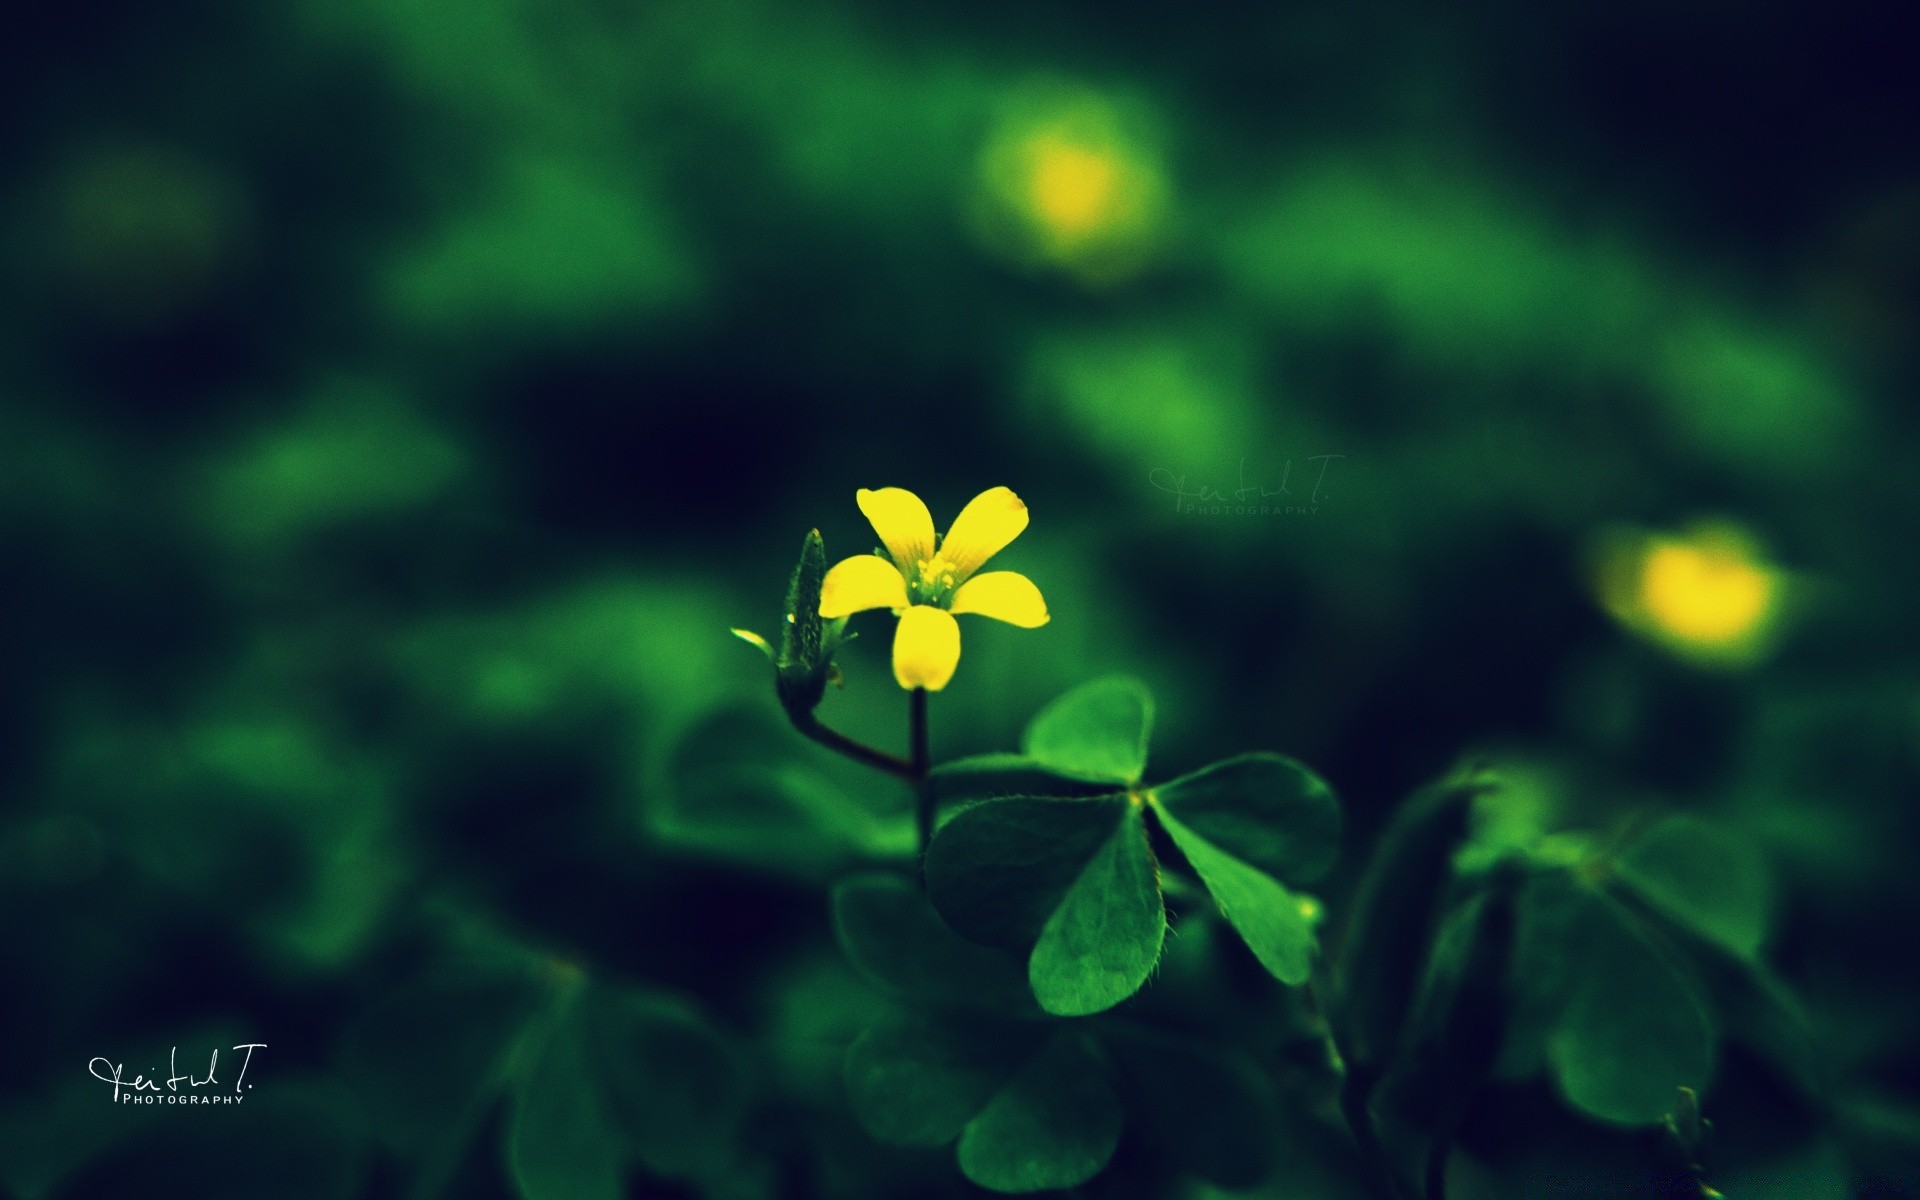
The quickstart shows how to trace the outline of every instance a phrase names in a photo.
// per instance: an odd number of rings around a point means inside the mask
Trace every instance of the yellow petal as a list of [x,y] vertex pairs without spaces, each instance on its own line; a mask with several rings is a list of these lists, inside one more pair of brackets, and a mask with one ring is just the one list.
[[1014,540],[1027,526],[1029,517],[1025,503],[1006,486],[988,489],[971,500],[955,520],[940,546],[940,555],[953,569],[957,579],[964,580],[975,572],[989,558]]
[[977,575],[962,584],[952,597],[949,610],[955,614],[978,614],[1025,628],[1035,628],[1048,623],[1049,616],[1044,599],[1037,586],[1021,573],[1010,571],[996,571]]
[[893,645],[893,666],[896,679],[904,689],[923,688],[933,692],[944,688],[953,675],[960,653],[960,635],[957,621],[946,611],[928,605],[914,605],[901,614]]
[[908,604],[905,580],[898,569],[885,559],[873,554],[864,554],[847,558],[830,569],[823,579],[819,615],[828,619],[843,617],[855,612],[876,608],[901,609]]
[[917,495],[903,488],[889,487],[878,489],[860,489],[855,499],[895,562],[904,574],[933,555],[935,538],[932,518],[925,504]]

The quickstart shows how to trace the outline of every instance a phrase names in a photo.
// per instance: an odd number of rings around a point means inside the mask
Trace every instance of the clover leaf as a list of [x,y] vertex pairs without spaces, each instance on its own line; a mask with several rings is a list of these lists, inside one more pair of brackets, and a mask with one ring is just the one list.
[[1105,1010],[1134,995],[1151,973],[1164,943],[1166,921],[1158,870],[1144,814],[1150,808],[1227,919],[1271,973],[1291,985],[1306,980],[1313,948],[1312,905],[1287,887],[1315,881],[1330,867],[1337,850],[1340,811],[1329,787],[1300,764],[1274,754],[1240,755],[1152,789],[1140,789],[1152,700],[1138,682],[1114,678],[1076,688],[1043,710],[1026,732],[1026,756],[994,756],[973,769],[978,778],[1027,779],[1034,774],[1125,784],[1126,790],[1098,796],[1013,795],[979,801],[957,811],[937,832],[926,858],[927,889],[934,906],[953,929],[974,941],[1029,950],[1027,980],[1042,1008],[1058,1016],[1081,1016]]
[[1771,882],[1764,858],[1750,842],[1725,826],[1695,816],[1676,814],[1659,821],[1621,855],[1616,865],[1617,877],[1657,909],[1749,961],[1755,958],[1766,935],[1772,903]]
[[1003,950],[962,939],[942,921],[918,886],[897,875],[874,871],[844,880],[834,889],[831,904],[835,934],[845,956],[862,975],[899,998],[927,1004],[969,1007],[1020,1015],[1032,1013],[1034,1002],[1018,962]]
[[505,1148],[510,1174],[524,1200],[601,1200],[616,1200],[621,1194],[621,1156],[618,1141],[597,1099],[587,1074],[586,1059],[570,1021],[555,1021],[533,1062],[515,1086]]
[[1146,766],[1148,740],[1154,715],[1152,697],[1139,681],[1118,675],[1087,682],[1060,696],[1039,713],[1028,726],[1022,743],[1026,758],[1061,774],[1085,780],[1132,785],[1140,781]]
[[1515,977],[1520,986],[1521,1037],[1540,1037],[1546,1065],[1570,1104],[1596,1118],[1623,1125],[1655,1124],[1665,1118],[1680,1087],[1703,1093],[1714,1066],[1717,1032],[1700,985],[1684,963],[1629,909],[1602,889],[1563,871],[1535,877],[1521,893]]
[[909,1014],[879,1022],[848,1048],[843,1071],[854,1114],[876,1139],[903,1146],[932,1147],[957,1141],[956,1157],[964,1174],[976,1184],[1000,1192],[1017,1193],[1077,1186],[1103,1168],[1117,1146],[1123,1114],[1106,1061],[1088,1039],[1077,1031],[1035,1023]]
[[983,801],[959,812],[937,834],[926,861],[927,891],[943,919],[963,936],[991,944],[1031,948],[1027,979],[1042,1007],[1055,1015],[1078,1016],[1103,1010],[1129,997],[1144,983],[1159,955],[1166,924],[1154,862],[1137,806],[1124,794],[1082,800],[1030,797]]

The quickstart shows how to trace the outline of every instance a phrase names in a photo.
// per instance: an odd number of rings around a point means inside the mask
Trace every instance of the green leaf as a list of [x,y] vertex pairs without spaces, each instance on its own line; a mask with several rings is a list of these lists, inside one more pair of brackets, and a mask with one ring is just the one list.
[[1022,754],[992,753],[952,760],[933,768],[929,777],[930,786],[937,802],[1020,796],[1069,797],[1105,794],[1113,790],[1111,783],[1096,783],[1062,774]]
[[1501,869],[1492,876],[1487,886],[1459,905],[1439,926],[1424,981],[1408,1022],[1408,1048],[1428,1058],[1451,1089],[1481,1081],[1492,1069],[1500,1051],[1511,1004],[1509,983],[1514,955],[1521,876],[1517,869]]
[[817,759],[824,754],[793,734],[776,716],[760,710],[724,707],[703,716],[687,728],[674,745],[667,764],[668,787],[646,809],[649,831],[660,839],[689,850],[744,863],[766,871],[812,878],[836,874],[855,861],[910,852],[915,834],[906,811],[883,812],[865,796],[839,784]]
[[1588,887],[1572,891],[1576,907],[1569,942],[1560,949],[1575,965],[1571,996],[1547,1042],[1547,1056],[1562,1090],[1572,1104],[1594,1116],[1621,1124],[1652,1124],[1663,1120],[1679,1087],[1703,1090],[1713,1068],[1715,1034],[1710,1017],[1693,983],[1618,902]]
[[1252,753],[1228,759],[1152,789],[1161,806],[1176,813],[1182,823],[1217,847],[1283,881],[1297,885],[1313,883],[1324,875],[1337,857],[1341,822],[1338,802],[1329,786],[1300,763],[1274,753]]
[[926,1003],[974,1006],[1012,1013],[1033,1012],[1033,998],[1017,961],[1000,949],[971,942],[955,933],[938,915],[918,886],[894,874],[875,872],[848,878],[835,887],[831,901],[835,932],[842,951],[858,971],[877,984],[902,997]]
[[744,1060],[733,1044],[692,1006],[668,995],[594,986],[581,998],[579,1016],[584,1045],[592,1049],[589,1067],[611,1126],[652,1174],[673,1178],[696,1177],[727,1154],[748,1101]]
[[1166,921],[1156,870],[1143,822],[1131,810],[1122,813],[1106,843],[1095,853],[1045,925],[1029,961],[1029,981],[1042,1009],[1059,1016],[1084,1016],[1110,1008],[1136,993],[1151,973],[1163,945]]
[[622,1193],[620,1147],[603,1114],[571,1021],[559,1020],[516,1088],[506,1139],[509,1172],[524,1200],[618,1200]]
[[1240,1057],[1223,1053],[1201,1042],[1134,1026],[1117,1026],[1105,1039],[1122,1072],[1127,1112],[1144,1139],[1159,1156],[1181,1170],[1228,1189],[1248,1189],[1264,1182],[1273,1172],[1276,1162],[1276,1132],[1284,1121],[1270,1082]]
[[1087,780],[1135,785],[1143,775],[1147,759],[1147,745],[1153,717],[1153,699],[1142,683],[1124,676],[1111,676],[1085,683],[1056,699],[1038,714],[1027,727],[1022,750],[1030,758],[1059,773]]
[[1264,967],[1282,982],[1297,986],[1309,978],[1314,942],[1313,926],[1302,899],[1271,877],[1223,851],[1161,807],[1156,810],[1164,827],[1191,864],[1227,921],[1232,925]]
[[939,828],[929,848],[924,866],[929,897],[943,919],[962,935],[975,941],[1024,949],[1032,945],[1070,887],[1132,809],[1125,795],[1079,800],[1020,797],[983,801],[960,810]]
[[1461,1098],[1474,1092],[1491,1074],[1509,1030],[1513,1005],[1511,981],[1519,895],[1524,876],[1518,866],[1503,866],[1477,891],[1454,908],[1439,926],[1421,990],[1408,1019],[1404,1038],[1374,1101],[1376,1108],[1390,1110],[1393,1124],[1432,1135],[1444,1130],[1457,1117]]
[[1378,1067],[1394,1053],[1417,990],[1445,890],[1453,876],[1453,857],[1467,836],[1472,803],[1489,787],[1486,781],[1464,773],[1420,790],[1396,811],[1373,852],[1359,886],[1339,965],[1337,1011],[1343,1027],[1342,1042],[1358,1069]]
[[1062,1030],[1024,1064],[1016,1076],[998,1091],[961,1134],[957,1154],[962,1172],[976,1184],[1001,1193],[1018,1193],[1074,1187],[1102,1170],[1117,1147],[1124,1115],[1106,1065],[1078,1034]]
[[1755,957],[1766,936],[1772,897],[1769,874],[1764,858],[1752,843],[1722,824],[1680,813],[1664,819],[1628,848],[1618,859],[1616,876],[1662,912],[1747,959]]
[[1496,1074],[1507,1079],[1522,1079],[1546,1070],[1546,1046],[1578,983],[1579,961],[1568,949],[1578,944],[1578,931],[1585,905],[1581,885],[1565,870],[1553,869],[1533,873],[1519,892],[1514,950],[1513,1009]]
[[874,1139],[897,1145],[930,1148],[951,1143],[1019,1069],[1043,1035],[1042,1026],[937,1017],[927,1014],[905,1014],[872,1025],[850,1045],[844,1062],[844,1077],[852,1111]]
[[948,924],[967,938],[991,944],[1031,949],[1027,977],[1041,1006],[1059,1015],[1083,1015],[1110,1007],[1136,992],[1150,973],[1162,946],[1165,921],[1154,864],[1137,807],[1124,795],[1078,800],[1023,797],[981,802],[961,811],[939,829],[926,857],[926,878],[931,902]]
[[504,1082],[508,1054],[547,996],[529,975],[500,964],[459,963],[434,967],[377,1000],[345,1031],[339,1051],[340,1073],[364,1105],[370,1127],[381,1140],[416,1157],[434,1151],[453,1154],[464,1148],[450,1143],[467,1135]]

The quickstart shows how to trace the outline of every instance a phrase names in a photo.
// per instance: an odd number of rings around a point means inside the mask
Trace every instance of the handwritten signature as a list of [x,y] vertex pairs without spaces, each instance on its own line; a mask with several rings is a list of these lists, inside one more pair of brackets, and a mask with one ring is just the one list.
[[[230,1047],[234,1051],[244,1051],[231,1094],[199,1095],[197,1089],[219,1086],[217,1071],[220,1051],[216,1048],[211,1052],[206,1075],[201,1077],[177,1070],[177,1046],[170,1049],[168,1075],[162,1079],[156,1071],[152,1078],[137,1072],[130,1081],[125,1078],[124,1064],[117,1064],[102,1056],[95,1056],[88,1064],[89,1075],[113,1085],[113,1098],[116,1103],[133,1102],[153,1103],[164,1099],[167,1103],[239,1103],[243,1098],[240,1093],[253,1085],[243,1082],[255,1050],[266,1048],[265,1043],[248,1043]],[[112,1073],[102,1074],[103,1066]]]
[[[1221,511],[1263,514],[1303,511],[1292,504],[1271,504],[1278,497],[1296,498],[1291,486],[1293,461],[1290,457],[1284,464],[1278,488],[1269,489],[1265,482],[1248,482],[1246,460],[1243,456],[1238,465],[1237,486],[1228,492],[1206,482],[1189,483],[1189,476],[1158,467],[1149,473],[1148,482],[1157,489],[1175,494],[1175,512]],[[1317,512],[1331,462],[1346,455],[1315,455],[1304,459],[1308,463],[1320,463],[1309,496],[1303,503]]]

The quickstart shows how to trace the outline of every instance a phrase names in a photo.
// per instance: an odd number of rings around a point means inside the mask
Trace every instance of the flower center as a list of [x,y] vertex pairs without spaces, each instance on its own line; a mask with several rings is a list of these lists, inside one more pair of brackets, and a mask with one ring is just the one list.
[[956,583],[956,566],[937,553],[932,557],[917,564],[912,591],[915,602],[937,604],[944,601]]

